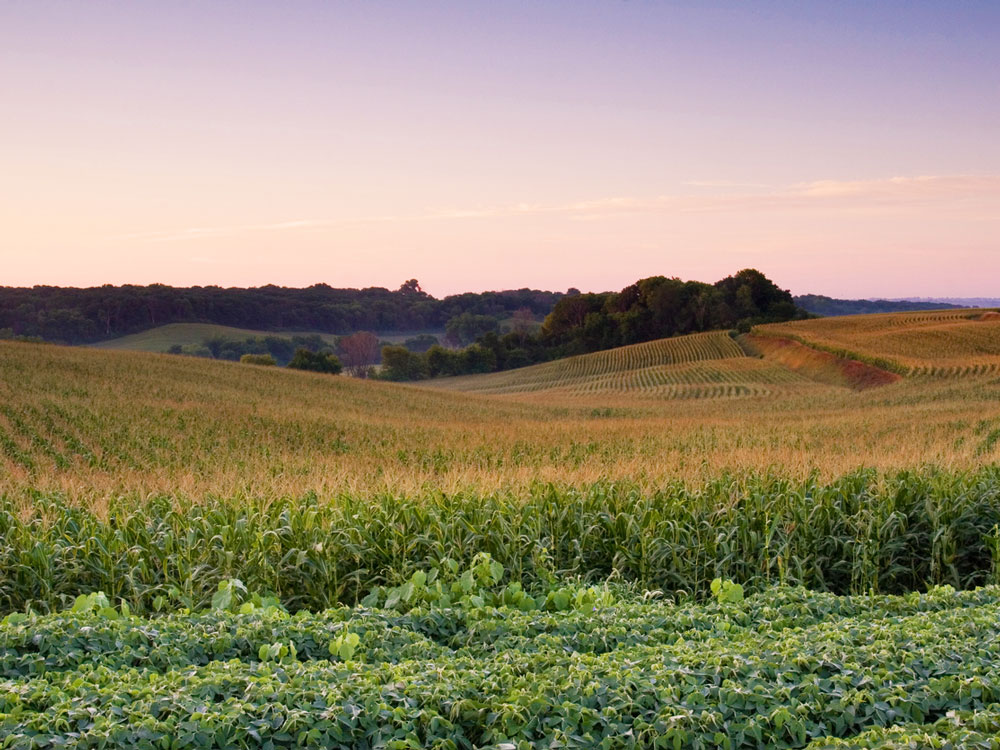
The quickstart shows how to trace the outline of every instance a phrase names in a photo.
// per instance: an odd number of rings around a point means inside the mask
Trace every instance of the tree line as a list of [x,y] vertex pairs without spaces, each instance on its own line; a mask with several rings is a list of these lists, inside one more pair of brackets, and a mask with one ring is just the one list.
[[894,300],[838,299],[820,295],[809,294],[794,297],[795,303],[809,312],[822,316],[841,316],[846,315],[933,310],[960,309],[961,305],[937,302]]
[[754,269],[745,269],[713,284],[658,276],[642,279],[617,292],[566,295],[560,298],[537,331],[516,324],[507,334],[489,331],[479,336],[473,344],[457,351],[433,345],[425,353],[415,353],[403,347],[389,346],[382,348],[381,378],[399,381],[416,380],[441,376],[492,372],[672,336],[727,328],[747,331],[754,325],[809,317],[809,313],[797,306],[789,292],[779,288],[762,273]]
[[450,320],[463,315],[488,317],[495,321],[508,317],[521,308],[539,317],[547,315],[564,293],[524,289],[453,295],[438,299],[424,292],[413,278],[394,290],[378,287],[359,289],[335,288],[323,283],[304,288],[290,288],[271,285],[253,288],[191,287],[182,288],[157,284],[146,286],[105,286],[85,288],[43,286],[25,287],[0,287],[0,329],[11,331],[9,336],[36,337],[53,342],[71,344],[94,343],[172,323],[199,322],[270,331],[312,331],[334,334],[346,334],[362,330],[402,333],[445,329]]

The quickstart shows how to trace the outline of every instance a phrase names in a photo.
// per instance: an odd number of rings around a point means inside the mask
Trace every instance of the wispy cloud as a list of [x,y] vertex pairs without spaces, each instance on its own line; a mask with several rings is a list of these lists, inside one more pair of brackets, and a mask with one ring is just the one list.
[[742,182],[723,180],[698,180],[696,181],[687,181],[681,184],[686,186],[702,188],[723,189],[773,189],[774,185],[764,183]]
[[180,230],[123,235],[111,239],[153,242],[179,242],[252,233],[302,231],[331,228],[345,225],[451,221],[560,215],[576,220],[592,220],[634,214],[769,212],[812,210],[873,213],[901,212],[931,208],[943,211],[960,211],[977,218],[996,219],[1000,214],[1000,175],[945,175],[936,176],[895,177],[871,180],[822,180],[775,187],[762,184],[719,181],[694,181],[683,183],[687,187],[710,187],[715,191],[710,194],[686,192],[648,196],[618,196],[563,203],[521,203],[473,207],[442,208],[409,215],[378,215],[353,217],[296,219],[254,224],[193,227]]

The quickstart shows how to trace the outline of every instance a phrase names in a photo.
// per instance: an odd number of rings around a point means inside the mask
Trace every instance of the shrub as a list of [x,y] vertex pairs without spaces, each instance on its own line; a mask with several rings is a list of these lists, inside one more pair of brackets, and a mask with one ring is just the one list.
[[340,360],[334,354],[310,351],[304,348],[298,348],[288,366],[290,368],[332,374],[338,374],[343,370]]
[[277,364],[275,358],[269,354],[252,354],[248,353],[241,356],[239,361],[245,364],[249,364],[267,366],[274,366]]

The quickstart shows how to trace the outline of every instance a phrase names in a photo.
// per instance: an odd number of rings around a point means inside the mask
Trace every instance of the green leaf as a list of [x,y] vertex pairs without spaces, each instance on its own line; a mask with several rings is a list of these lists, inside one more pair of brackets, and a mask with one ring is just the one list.
[[230,606],[233,599],[233,595],[231,589],[227,587],[223,588],[221,587],[213,596],[211,602],[211,608],[214,610],[227,610]]
[[503,576],[504,572],[503,566],[497,561],[491,559],[490,564],[490,572],[492,580],[494,584],[499,583]]
[[460,584],[462,591],[467,593],[472,591],[475,585],[473,572],[470,568],[463,573],[460,579]]

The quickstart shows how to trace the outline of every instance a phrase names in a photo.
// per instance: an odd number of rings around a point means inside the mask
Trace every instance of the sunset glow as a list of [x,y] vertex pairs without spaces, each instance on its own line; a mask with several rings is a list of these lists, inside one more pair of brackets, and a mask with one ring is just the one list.
[[0,285],[123,284],[396,286],[415,276],[432,295],[497,288],[619,289],[637,278],[657,274],[713,281],[746,266],[758,267],[785,289],[838,296],[996,296],[1000,263],[1000,5],[993,2],[828,2],[359,2],[71,3],[36,0],[0,5],[0,77],[4,88],[0,135]]

